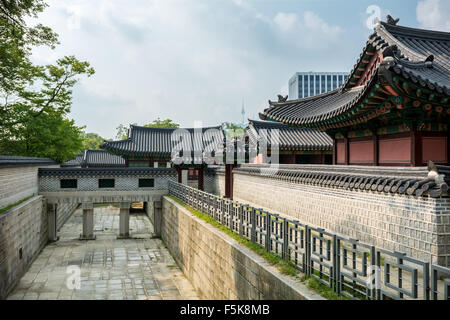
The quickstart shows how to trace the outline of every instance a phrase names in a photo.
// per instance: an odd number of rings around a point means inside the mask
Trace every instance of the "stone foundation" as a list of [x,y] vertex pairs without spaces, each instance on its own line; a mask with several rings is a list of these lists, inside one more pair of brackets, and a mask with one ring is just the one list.
[[163,197],[162,229],[162,239],[186,276],[194,286],[199,295],[199,299],[223,299],[227,300],[242,299],[260,300],[267,299],[282,299],[286,300],[303,299],[324,299],[316,294],[312,293],[297,280],[280,274],[274,267],[269,266],[264,259],[240,244],[219,230],[193,215],[186,209],[168,197]]
[[34,259],[47,242],[48,238],[46,204],[43,196],[36,196],[0,215],[0,299],[4,299],[17,282],[24,274]]

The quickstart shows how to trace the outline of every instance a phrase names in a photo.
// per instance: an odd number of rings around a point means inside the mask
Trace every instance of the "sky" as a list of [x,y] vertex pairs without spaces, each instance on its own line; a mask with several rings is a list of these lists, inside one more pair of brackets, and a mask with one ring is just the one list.
[[49,6],[34,23],[39,22],[50,27],[59,35],[60,45],[53,50],[41,47],[34,50],[33,59],[37,64],[49,64],[66,55],[74,55],[81,60],[89,61],[97,73],[89,78],[81,77],[73,92],[73,102],[70,115],[79,126],[86,126],[85,132],[95,132],[108,139],[115,138],[116,128],[120,123],[126,126],[132,123],[143,125],[159,118],[170,119],[184,127],[192,127],[200,121],[204,126],[214,126],[225,122],[242,123],[241,109],[244,104],[246,118],[257,119],[258,113],[267,108],[269,99],[276,100],[277,94],[288,94],[288,80],[296,72],[305,71],[328,72],[337,71],[350,72],[372,32],[367,23],[379,14],[383,22],[387,13],[400,20],[399,25],[445,31],[450,31],[450,0],[398,0],[394,1],[334,0],[47,0]]

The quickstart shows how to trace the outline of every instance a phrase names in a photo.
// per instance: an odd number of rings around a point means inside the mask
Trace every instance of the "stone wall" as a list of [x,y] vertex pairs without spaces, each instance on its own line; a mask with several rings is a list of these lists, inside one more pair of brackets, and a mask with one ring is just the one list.
[[57,206],[57,229],[58,231],[71,216],[74,211],[76,210],[79,205],[80,204],[72,203],[59,203]]
[[280,275],[274,267],[269,266],[266,261],[219,230],[194,216],[186,209],[168,197],[163,197],[162,230],[162,239],[186,276],[194,286],[201,299],[249,299],[253,300],[272,299],[323,299],[306,289],[299,281],[287,276]]
[[224,173],[219,171],[213,174],[209,174],[205,175],[204,187],[205,191],[206,192],[218,195],[222,195],[222,197],[225,193],[225,178]]
[[47,229],[48,228],[45,199],[41,196],[36,196],[0,215],[0,299],[4,299],[17,282],[24,274],[31,263],[47,242],[48,236]]
[[[396,195],[370,191],[360,191],[323,187],[277,180],[262,176],[234,173],[234,180],[233,195],[234,199],[272,212],[291,217],[303,223],[316,227],[320,227],[332,232],[359,240],[381,248],[403,252],[413,257],[450,267],[450,201],[449,197],[443,198],[416,197],[405,195]],[[215,178],[219,186],[223,178],[220,174]]]
[[[176,177],[170,176],[159,177],[119,176],[106,176],[94,177],[73,177],[66,178],[54,176],[42,176],[39,180],[39,192],[58,192],[62,191],[66,192],[75,190],[80,191],[95,191],[99,190],[106,191],[116,191],[161,190],[168,189],[168,181],[171,180],[176,181]],[[61,189],[60,184],[60,179],[77,179],[77,189]],[[154,178],[154,187],[148,188],[139,187],[139,178]],[[114,188],[99,188],[99,179],[114,179],[115,183]]]
[[[18,167],[0,167],[0,209],[38,193],[38,166],[22,166]],[[57,166],[49,166],[53,168]]]

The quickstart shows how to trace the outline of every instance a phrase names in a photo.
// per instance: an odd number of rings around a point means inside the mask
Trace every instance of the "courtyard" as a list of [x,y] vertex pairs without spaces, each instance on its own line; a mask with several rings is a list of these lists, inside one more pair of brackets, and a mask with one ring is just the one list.
[[[160,239],[152,238],[153,227],[147,216],[143,213],[131,213],[130,218],[130,229],[131,239],[117,239],[119,223],[119,209],[112,206],[94,208],[94,218],[96,241],[78,241],[82,228],[82,210],[78,208],[58,233],[58,241],[48,244],[38,256],[12,292],[8,297],[9,300],[93,300],[101,299],[124,300],[199,299],[191,284],[185,277]],[[74,270],[80,270],[80,284],[79,289],[70,289],[70,281],[74,275]]]

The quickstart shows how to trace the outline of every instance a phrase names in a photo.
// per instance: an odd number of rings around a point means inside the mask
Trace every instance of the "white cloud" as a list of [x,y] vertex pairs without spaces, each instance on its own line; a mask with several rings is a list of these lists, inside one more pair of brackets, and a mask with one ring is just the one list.
[[243,98],[247,115],[253,119],[280,91],[287,95],[287,82],[294,72],[304,69],[321,71],[350,68],[354,62],[353,55],[348,58],[348,65],[343,65],[344,52],[331,55],[324,48],[331,47],[338,41],[344,41],[340,27],[331,25],[313,12],[293,13],[277,13],[277,6],[271,11],[261,11],[254,2],[241,0],[227,1],[193,0],[73,0],[69,1],[49,0],[50,6],[40,17],[38,21],[53,28],[60,36],[61,45],[54,51],[43,48],[34,51],[34,60],[39,63],[50,63],[60,57],[73,54],[81,60],[88,60],[97,71],[94,76],[81,82],[73,91],[74,96],[72,114],[78,125],[87,125],[89,131],[97,132],[106,138],[113,138],[118,124],[147,123],[157,118],[170,118],[183,126],[193,126],[195,120],[202,120],[205,125],[216,125],[225,121],[240,122]]
[[422,28],[450,32],[450,2],[447,0],[423,0],[418,2],[416,10],[417,19],[420,24]]
[[331,26],[316,14],[310,11],[305,11],[301,17],[295,13],[285,13],[281,12],[277,13],[273,20],[275,26],[283,32],[290,39],[300,47],[311,49],[316,48],[324,48],[331,44],[336,42],[338,38],[342,33],[342,29],[338,26]]
[[279,12],[273,19],[276,25],[283,31],[291,31],[297,26],[298,28],[299,20],[298,15],[294,13],[287,13]]

